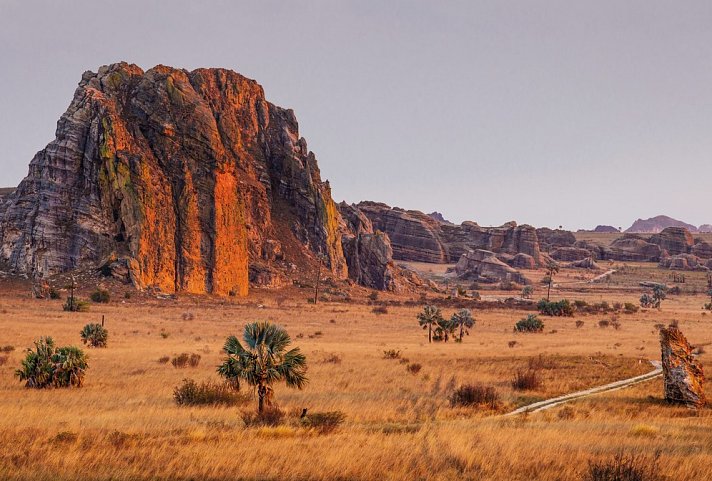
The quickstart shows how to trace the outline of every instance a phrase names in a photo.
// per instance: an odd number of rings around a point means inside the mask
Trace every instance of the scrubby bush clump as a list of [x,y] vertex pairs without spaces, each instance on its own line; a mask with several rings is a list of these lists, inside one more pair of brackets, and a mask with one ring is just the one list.
[[544,324],[535,314],[531,314],[517,322],[515,326],[514,331],[519,332],[542,332],[544,329]]
[[199,383],[191,379],[184,379],[181,384],[175,388],[173,396],[176,404],[183,406],[206,405],[231,405],[242,404],[248,401],[248,398],[238,392],[231,386],[225,383],[217,383],[210,381],[206,381]]
[[101,348],[107,347],[108,335],[108,330],[101,325],[96,323],[92,323],[85,325],[80,334],[81,336],[82,342],[90,347]]
[[102,289],[98,289],[93,292],[90,296],[91,301],[97,303],[103,303],[105,304],[110,302],[110,294],[108,290]]
[[541,315],[556,316],[565,316],[569,317],[574,315],[574,309],[570,302],[566,299],[558,301],[548,301],[544,298],[538,302],[537,307]]
[[26,387],[39,389],[53,387],[59,388],[68,387],[81,387],[88,367],[87,357],[80,348],[70,346],[57,348],[52,338],[46,337],[35,342],[35,351],[29,349],[20,369],[16,370],[15,374],[20,380],[25,382]]
[[332,432],[342,425],[346,418],[346,415],[340,411],[334,411],[330,412],[316,412],[307,414],[301,418],[301,423],[303,427],[314,430],[322,434],[327,434]]
[[69,312],[87,312],[89,309],[89,303],[85,301],[80,300],[72,296],[73,297],[69,297],[63,306],[63,310]]
[[191,354],[187,353],[182,353],[172,359],[171,363],[175,368],[196,367],[199,365],[201,359],[200,355],[195,353]]
[[514,390],[533,390],[540,387],[542,383],[541,379],[537,372],[533,369],[525,370],[521,370],[521,369],[516,371],[511,383],[511,385]]
[[611,460],[595,462],[589,462],[588,470],[581,479],[584,481],[658,481],[662,479],[659,473],[659,453],[655,454],[652,459],[644,455],[626,454],[620,452],[614,456]]
[[456,389],[449,399],[451,407],[464,406],[462,407],[481,406],[493,409],[497,409],[500,404],[500,397],[494,387],[477,384],[473,385],[463,385]]

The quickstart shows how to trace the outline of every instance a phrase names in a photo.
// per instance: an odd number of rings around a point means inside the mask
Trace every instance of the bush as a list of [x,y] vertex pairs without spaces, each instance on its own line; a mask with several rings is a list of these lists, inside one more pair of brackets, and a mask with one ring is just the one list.
[[642,455],[631,454],[627,455],[621,452],[615,455],[613,459],[608,461],[593,462],[589,462],[588,471],[582,476],[583,481],[657,481],[663,479],[659,473],[659,460],[660,454],[656,453],[652,458]]
[[15,347],[11,345],[6,345],[1,348],[0,347],[0,352],[6,353],[13,352],[15,349]]
[[583,327],[584,325],[584,321],[580,320],[577,320],[575,323],[577,329]]
[[519,332],[542,332],[544,328],[544,323],[535,315],[531,314],[517,322],[515,326],[514,331]]
[[476,384],[474,385],[463,385],[456,389],[449,399],[451,407],[462,406],[468,407],[471,406],[481,406],[496,410],[500,404],[500,397],[494,387]]
[[21,369],[16,370],[15,375],[21,381],[25,381],[26,387],[30,388],[67,387],[81,387],[88,365],[86,356],[81,349],[72,346],[56,348],[52,337],[46,337],[35,342],[35,351],[28,350],[26,357],[22,362]]
[[110,294],[108,290],[102,289],[98,289],[93,292],[90,296],[91,301],[97,303],[103,303],[105,304],[110,302]]
[[238,392],[230,385],[223,383],[217,383],[210,381],[204,381],[199,384],[191,379],[184,379],[181,385],[177,386],[174,390],[173,396],[176,404],[183,406],[208,405],[231,405],[242,404],[248,401],[248,398]]
[[170,357],[168,356],[163,356],[159,358],[157,362],[161,364],[166,364],[170,361]]
[[383,314],[387,314],[388,312],[388,310],[386,306],[377,306],[372,309],[372,312],[378,315]]
[[534,291],[534,287],[530,285],[526,285],[522,290],[521,295],[522,298],[528,299],[533,295]]
[[334,411],[330,412],[319,412],[311,413],[301,418],[301,422],[304,427],[315,430],[322,434],[327,434],[332,432],[342,425],[346,418],[346,415],[340,411]]
[[8,356],[0,356],[0,366],[1,366],[5,365],[8,359]]
[[103,348],[107,347],[108,335],[108,330],[99,324],[94,323],[85,325],[80,334],[83,344],[87,345],[90,347],[96,347]]
[[63,306],[63,310],[69,312],[87,312],[89,309],[89,303],[78,299],[74,297],[69,297]]
[[53,300],[57,300],[61,299],[61,294],[58,290],[54,288],[50,288],[49,291],[49,298]]
[[422,365],[418,363],[412,363],[407,365],[406,370],[410,373],[415,375],[416,374],[420,372],[422,368]]
[[377,301],[379,296],[379,295],[378,291],[373,290],[368,296],[369,300],[373,301]]
[[605,319],[598,321],[599,328],[605,328],[609,327],[610,323],[609,320]]
[[401,357],[401,351],[399,350],[391,349],[389,350],[384,350],[383,352],[384,356],[384,359],[400,359]]
[[540,387],[542,383],[540,378],[538,374],[535,370],[529,369],[531,370],[517,370],[511,382],[511,385],[514,390],[532,390],[536,389]]
[[625,302],[624,305],[624,312],[630,314],[638,312],[639,308],[638,306],[633,303],[629,302]]
[[175,368],[196,367],[198,366],[201,359],[201,355],[197,354],[182,353],[171,360],[171,363]]
[[574,310],[569,301],[565,299],[558,301],[548,301],[545,299],[541,299],[537,305],[540,314],[551,316],[573,316]]
[[283,411],[276,407],[265,407],[262,413],[255,412],[243,413],[242,415],[242,419],[246,427],[275,426],[279,426],[283,421],[285,415]]

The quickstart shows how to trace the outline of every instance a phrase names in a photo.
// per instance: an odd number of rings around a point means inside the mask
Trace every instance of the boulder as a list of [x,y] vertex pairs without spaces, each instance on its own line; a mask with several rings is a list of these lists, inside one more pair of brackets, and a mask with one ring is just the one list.
[[660,329],[660,340],[662,355],[662,362],[665,400],[670,403],[681,404],[691,408],[698,408],[705,405],[706,401],[703,385],[705,379],[702,367],[692,354],[692,348],[682,332],[676,326]]
[[661,250],[666,251],[672,256],[689,253],[694,243],[693,237],[689,230],[681,227],[668,227],[661,231],[661,232],[650,237],[649,242],[656,245],[660,246]]
[[569,265],[569,267],[596,270],[601,270],[600,266],[596,263],[592,257],[589,257],[584,259],[572,262]]
[[514,282],[520,284],[530,284],[529,280],[516,270],[503,262],[497,258],[494,252],[479,249],[465,253],[458,262],[455,267],[455,271],[460,279],[494,283],[495,282],[505,281]]
[[550,256],[554,259],[558,261],[570,262],[573,261],[578,261],[586,259],[592,257],[592,253],[588,250],[580,247],[558,247],[550,252]]
[[519,254],[514,255],[508,263],[512,267],[520,269],[536,269],[537,264],[533,257],[530,255],[522,253],[517,253]]
[[619,229],[609,225],[597,225],[593,230],[593,232],[598,233],[616,233],[620,232]]
[[712,259],[712,245],[705,241],[698,239],[692,247],[691,246],[690,253],[693,255],[698,257],[702,259]]

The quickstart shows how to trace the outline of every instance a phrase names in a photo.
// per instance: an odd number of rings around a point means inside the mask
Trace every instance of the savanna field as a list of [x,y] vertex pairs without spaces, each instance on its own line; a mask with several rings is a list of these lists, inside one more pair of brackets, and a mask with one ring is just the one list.
[[[530,403],[652,371],[650,361],[661,358],[657,329],[675,319],[706,365],[704,346],[712,341],[712,313],[703,312],[704,273],[687,273],[679,294],[669,295],[660,309],[594,313],[576,312],[573,317],[539,317],[546,324],[542,333],[513,333],[513,324],[535,311],[525,307],[505,307],[488,301],[520,293],[482,290],[480,303],[468,299],[446,300],[446,294],[386,294],[355,288],[349,301],[309,303],[310,289],[253,290],[247,298],[187,296],[164,300],[138,292],[125,299],[123,286],[107,286],[112,295],[109,304],[92,303],[88,312],[63,312],[64,300],[34,300],[27,283],[4,280],[0,289],[0,346],[9,346],[0,356],[0,480],[68,480],[249,479],[272,480],[482,480],[581,480],[591,463],[608,462],[620,453],[642,457],[644,464],[656,461],[661,477],[671,480],[712,479],[712,418],[710,408],[695,411],[662,402],[662,378],[566,403],[545,411],[508,417],[501,415]],[[224,359],[223,345],[230,334],[241,338],[245,324],[264,320],[284,327],[307,360],[309,382],[302,391],[275,383],[273,403],[285,416],[275,424],[250,423],[258,405],[254,390],[245,384],[228,406],[179,406],[174,399],[174,389],[185,380],[222,382],[215,369]],[[81,345],[79,334],[85,324],[100,321],[103,315],[109,332],[108,348],[87,349],[89,366],[82,388],[29,390],[14,375],[28,349],[40,336],[52,336],[58,345]],[[668,280],[669,273],[649,264],[603,264],[616,272],[594,285],[586,281],[595,275],[581,270],[561,270],[551,298],[638,305],[640,280]],[[470,307],[476,322],[462,342],[432,342],[416,320],[424,304],[437,299],[447,318],[461,306]],[[453,393],[464,384],[493,387],[499,400],[492,406],[451,406]],[[344,422],[326,430],[300,420],[303,408],[311,414],[339,412]],[[536,385],[514,390],[512,380],[517,372],[535,372]],[[198,361],[174,368],[173,360],[184,352]],[[442,266],[418,269],[434,278],[444,273]],[[546,295],[544,285],[535,283],[534,300]],[[79,291],[83,299],[97,286],[93,285]],[[543,270],[531,277],[541,279]]]

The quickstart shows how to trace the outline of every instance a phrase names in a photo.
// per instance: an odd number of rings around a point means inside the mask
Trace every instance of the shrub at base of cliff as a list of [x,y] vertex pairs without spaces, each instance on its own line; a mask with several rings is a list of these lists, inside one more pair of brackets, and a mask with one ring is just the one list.
[[531,314],[517,322],[514,328],[514,332],[527,332],[531,333],[542,332],[544,328],[544,324],[535,314]]
[[103,348],[107,347],[108,335],[108,330],[99,324],[92,323],[84,326],[80,334],[83,343],[89,347]]
[[566,299],[558,301],[548,301],[543,299],[538,302],[537,307],[540,313],[540,314],[550,316],[560,316],[571,317],[574,313],[573,305]]
[[95,303],[102,303],[106,304],[110,302],[110,294],[108,290],[102,289],[98,289],[92,293],[90,297],[91,301]]
[[81,349],[71,346],[56,348],[52,337],[46,337],[35,342],[35,350],[28,350],[26,357],[22,362],[21,369],[16,370],[15,374],[20,380],[25,382],[26,387],[39,389],[53,387],[57,388],[76,387],[81,387],[88,367],[87,357]]

